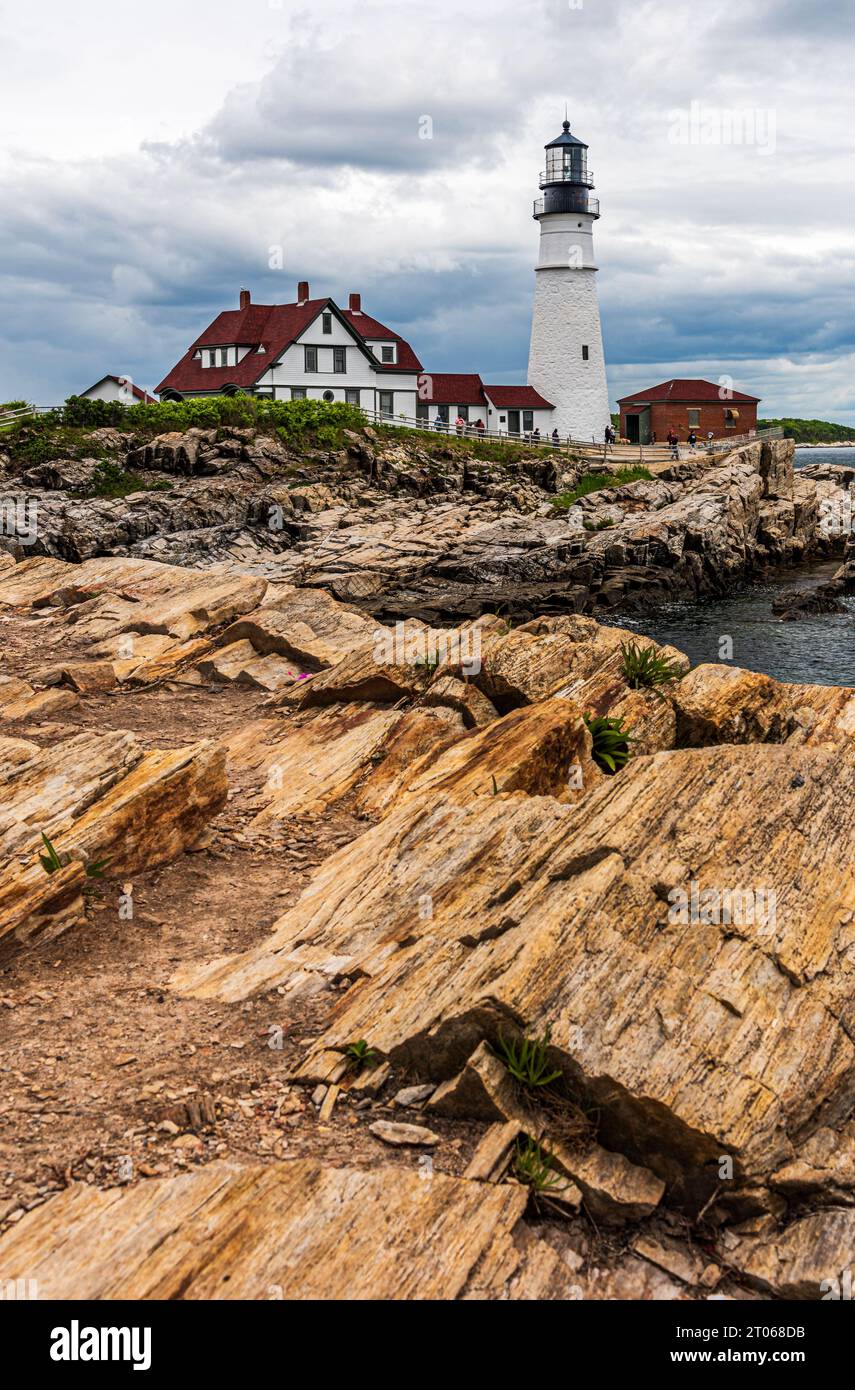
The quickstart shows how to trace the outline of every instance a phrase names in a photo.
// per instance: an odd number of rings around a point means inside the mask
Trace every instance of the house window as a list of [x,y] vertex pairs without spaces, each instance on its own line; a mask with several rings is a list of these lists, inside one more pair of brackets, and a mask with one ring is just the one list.
[[381,349],[381,360],[385,363],[394,363],[395,359],[395,351],[394,346],[383,346]]
[[688,425],[691,428],[700,428],[700,409],[687,409]]
[[437,418],[446,424],[448,423],[449,413],[449,408],[447,404],[442,405],[437,405],[436,410]]
[[328,390],[323,393],[323,400],[328,403],[332,403],[335,399],[334,391]]
[[348,388],[345,392],[345,400],[347,404],[359,406],[360,404],[360,390],[357,388]]
[[725,424],[727,428],[735,428],[736,425],[737,415],[732,409],[725,409]]
[[582,358],[585,362],[589,360],[589,345],[582,345]]
[[458,407],[458,416],[465,421],[469,420],[469,405],[462,405]]
[[322,316],[322,330],[324,334],[332,334],[332,314],[326,311]]
[[379,394],[379,405],[380,413],[384,416],[391,417],[393,413],[393,393],[390,391],[381,391]]
[[304,369],[306,373],[316,373],[318,370],[318,351],[316,347],[307,345],[304,349]]
[[346,373],[346,348],[342,347],[335,347],[333,350],[333,371],[337,373]]
[[522,426],[524,433],[533,430],[534,420],[533,410],[524,410],[522,413]]
[[422,422],[429,422],[429,406],[427,402],[417,401],[416,406],[416,420]]
[[306,399],[307,394],[306,389],[297,387],[298,388],[291,388],[291,400]]

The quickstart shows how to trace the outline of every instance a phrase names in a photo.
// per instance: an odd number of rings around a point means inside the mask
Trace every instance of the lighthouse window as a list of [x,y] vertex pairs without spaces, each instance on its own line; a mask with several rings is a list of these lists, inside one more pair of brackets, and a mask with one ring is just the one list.
[[304,349],[304,369],[306,373],[316,373],[318,370],[318,363],[317,348],[313,346],[306,346]]
[[337,347],[333,349],[333,371],[337,373],[342,373],[346,372],[346,349],[343,347]]
[[322,315],[322,330],[324,334],[332,334],[332,314],[327,312]]
[[585,362],[589,360],[589,345],[582,345],[582,358]]

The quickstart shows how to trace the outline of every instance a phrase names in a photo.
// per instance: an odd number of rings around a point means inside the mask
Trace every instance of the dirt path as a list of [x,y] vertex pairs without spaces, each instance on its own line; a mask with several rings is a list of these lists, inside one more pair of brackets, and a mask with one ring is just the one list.
[[[336,1002],[335,990],[288,1004],[275,992],[239,1006],[180,999],[166,985],[178,964],[241,951],[260,940],[300,893],[312,868],[366,827],[344,807],[316,817],[283,821],[259,844],[245,833],[258,788],[237,785],[200,849],[126,884],[107,879],[93,893],[85,923],[57,939],[28,949],[0,947],[0,1169],[0,1223],[5,1227],[73,1178],[110,1186],[144,1176],[167,1174],[216,1157],[251,1162],[310,1155],[335,1163],[417,1165],[417,1152],[386,1147],[368,1133],[368,1124],[392,1109],[367,1095],[343,1097],[323,1125],[307,1088],[288,1085],[289,1072]],[[114,695],[92,695],[48,725],[6,724],[3,733],[47,746],[81,729],[131,729],[149,747],[176,747],[204,736],[223,737],[261,712],[265,693],[238,687],[177,687],[173,685]],[[431,1127],[444,1138],[434,1157],[437,1171],[462,1172],[482,1128],[430,1118]],[[37,624],[18,626],[3,652],[3,674],[23,676],[44,660]],[[398,1118],[419,1119],[417,1114],[397,1110]]]

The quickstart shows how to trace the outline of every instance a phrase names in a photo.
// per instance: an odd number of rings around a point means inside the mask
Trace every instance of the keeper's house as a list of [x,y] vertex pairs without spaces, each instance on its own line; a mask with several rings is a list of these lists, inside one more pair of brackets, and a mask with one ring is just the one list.
[[478,375],[426,372],[409,343],[363,311],[360,294],[350,294],[348,309],[341,309],[329,298],[311,300],[308,282],[300,282],[295,304],[254,305],[248,290],[240,291],[240,308],[220,313],[156,389],[163,401],[241,392],[276,400],[310,398],[351,403],[391,423],[419,422],[433,428],[453,427],[458,418],[493,433],[519,434],[539,429],[543,437],[552,431],[553,406],[530,386],[486,386]]
[[700,379],[673,379],[618,400],[621,437],[635,443],[663,442],[672,428],[683,441],[693,429],[702,439],[711,432],[718,440],[731,432],[739,436],[756,431],[759,398],[722,387],[715,383]]

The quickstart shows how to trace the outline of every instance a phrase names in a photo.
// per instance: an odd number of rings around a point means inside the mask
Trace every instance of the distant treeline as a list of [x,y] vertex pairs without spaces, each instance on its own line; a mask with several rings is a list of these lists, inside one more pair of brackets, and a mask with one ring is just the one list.
[[786,437],[794,439],[798,443],[830,443],[846,440],[855,442],[855,427],[814,419],[782,418],[758,420],[758,428],[781,427]]

